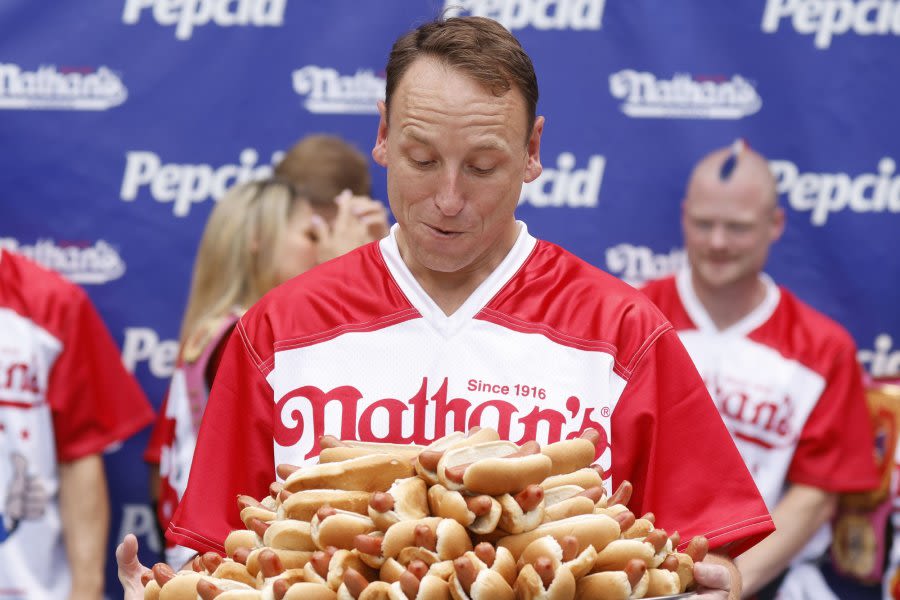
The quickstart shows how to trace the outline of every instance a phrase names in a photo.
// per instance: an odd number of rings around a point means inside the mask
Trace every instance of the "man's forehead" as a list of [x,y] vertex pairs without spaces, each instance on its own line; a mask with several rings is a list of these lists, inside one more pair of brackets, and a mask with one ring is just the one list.
[[505,129],[520,127],[524,132],[525,103],[521,93],[514,87],[502,95],[496,95],[485,85],[464,71],[432,58],[419,58],[411,65],[400,81],[393,95],[389,109],[389,118],[404,121],[400,124],[403,128],[410,122],[424,125],[437,118],[450,119],[460,122],[460,127],[483,128],[499,127]]

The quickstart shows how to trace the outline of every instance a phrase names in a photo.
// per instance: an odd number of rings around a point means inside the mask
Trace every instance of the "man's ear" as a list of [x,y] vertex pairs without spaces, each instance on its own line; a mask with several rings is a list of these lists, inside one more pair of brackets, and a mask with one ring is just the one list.
[[379,100],[377,104],[380,117],[375,144],[372,150],[372,156],[376,163],[387,168],[387,109],[384,101]]
[[524,183],[528,183],[535,180],[542,173],[542,167],[540,157],[540,146],[542,131],[543,133],[544,120],[544,116],[538,116],[535,121],[532,131],[527,144],[527,161],[525,171]]
[[777,206],[774,213],[770,238],[770,243],[776,242],[783,235],[785,224],[785,211],[781,206]]

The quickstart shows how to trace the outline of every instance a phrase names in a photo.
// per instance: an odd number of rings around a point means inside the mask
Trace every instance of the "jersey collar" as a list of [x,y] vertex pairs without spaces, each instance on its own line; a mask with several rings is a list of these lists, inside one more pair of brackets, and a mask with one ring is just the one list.
[[690,267],[688,266],[679,271],[676,276],[676,285],[679,297],[688,315],[700,331],[723,335],[746,336],[764,323],[772,316],[780,301],[780,290],[771,278],[766,273],[760,273],[759,277],[766,290],[765,297],[761,303],[739,321],[723,330],[719,330],[698,298],[693,287]]
[[419,284],[401,257],[396,237],[399,225],[395,224],[391,229],[390,234],[379,242],[380,250],[390,273],[410,303],[422,316],[429,323],[444,336],[449,337],[470,321],[508,282],[524,263],[535,247],[537,240],[529,234],[525,223],[517,221],[519,232],[513,247],[497,267],[476,289],[462,305],[451,315],[447,316]]

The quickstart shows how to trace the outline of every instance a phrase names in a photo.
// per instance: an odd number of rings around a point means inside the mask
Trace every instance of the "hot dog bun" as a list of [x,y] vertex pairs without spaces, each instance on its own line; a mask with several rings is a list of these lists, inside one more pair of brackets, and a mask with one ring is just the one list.
[[415,470],[410,463],[385,454],[363,456],[342,461],[302,467],[290,474],[284,483],[284,489],[290,492],[297,492],[302,490],[327,489],[373,492],[387,490],[395,480],[412,476]]
[[558,540],[568,536],[574,536],[578,541],[579,553],[589,546],[602,549],[620,536],[620,529],[618,523],[613,519],[605,515],[599,515],[590,514],[576,516],[561,520],[542,524],[533,530],[528,532],[504,537],[499,540],[498,545],[509,549],[517,561],[525,548],[536,539],[549,535]]
[[[507,493],[516,493],[531,484],[537,484],[546,479],[552,464],[549,458],[539,453],[520,457],[520,448],[511,442],[495,441],[458,448],[446,451],[438,464],[437,471],[438,480],[447,488],[453,490],[466,490],[471,493],[497,496]],[[448,469],[461,467],[468,464],[465,469],[461,484],[448,475]]]

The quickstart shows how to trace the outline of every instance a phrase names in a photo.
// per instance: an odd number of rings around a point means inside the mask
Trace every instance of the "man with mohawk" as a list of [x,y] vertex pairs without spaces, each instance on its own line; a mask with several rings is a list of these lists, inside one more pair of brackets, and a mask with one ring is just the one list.
[[731,147],[719,149],[704,157],[693,170],[682,206],[682,226],[689,267],[672,277],[649,283],[644,291],[670,319],[701,374],[774,519],[777,531],[734,561],[742,573],[744,597],[792,599],[836,599],[813,562],[822,557],[831,538],[828,523],[836,510],[837,494],[877,488],[879,481],[874,459],[872,435],[854,343],[844,328],[796,298],[763,272],[770,246],[780,238],[785,224],[785,212],[778,204],[775,180],[765,158],[738,139]]

